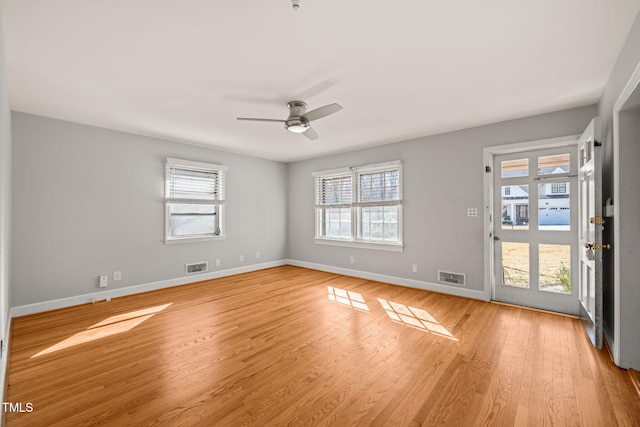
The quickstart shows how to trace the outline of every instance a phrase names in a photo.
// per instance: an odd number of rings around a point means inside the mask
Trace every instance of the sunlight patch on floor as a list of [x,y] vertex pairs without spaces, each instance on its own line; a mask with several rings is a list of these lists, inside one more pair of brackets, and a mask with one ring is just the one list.
[[384,299],[378,298],[379,302],[389,317],[395,322],[426,331],[445,338],[457,341],[457,339],[432,316],[425,310],[390,301]]
[[369,312],[370,311],[363,297],[360,293],[354,292],[328,286],[328,299],[333,302],[354,308],[360,310]]
[[83,344],[131,330],[153,316],[157,313],[169,307],[171,303],[134,311],[110,317],[96,324],[91,326],[84,331],[77,333],[72,336],[53,345],[31,357],[34,358],[78,345]]

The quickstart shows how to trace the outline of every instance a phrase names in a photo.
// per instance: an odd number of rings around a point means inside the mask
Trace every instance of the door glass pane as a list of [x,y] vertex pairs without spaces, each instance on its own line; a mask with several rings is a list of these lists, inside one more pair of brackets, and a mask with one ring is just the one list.
[[511,185],[511,186],[501,186],[502,196],[502,208],[501,221],[503,230],[529,230],[529,185]]
[[501,177],[503,178],[524,177],[529,176],[529,158],[521,159],[502,161],[501,164]]
[[539,244],[539,289],[543,291],[567,294],[571,294],[571,249],[570,245],[545,244]]
[[538,175],[546,175],[555,174],[570,173],[570,157],[569,153],[564,153],[566,154],[561,154],[548,156],[538,157]]
[[524,288],[528,289],[530,281],[529,254],[529,243],[503,242],[502,249],[503,285],[513,287]]
[[538,185],[539,226],[539,230],[570,231],[570,182],[550,182]]

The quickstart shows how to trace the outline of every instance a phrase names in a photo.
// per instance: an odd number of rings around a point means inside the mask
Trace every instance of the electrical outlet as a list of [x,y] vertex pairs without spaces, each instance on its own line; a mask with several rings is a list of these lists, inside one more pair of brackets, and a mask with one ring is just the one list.
[[103,275],[99,276],[99,287],[104,288],[108,286],[108,275]]
[[476,217],[478,216],[478,212],[477,208],[468,208],[467,211],[467,216],[470,217]]
[[215,266],[218,267],[221,265],[221,261],[220,259],[216,259],[215,262]]
[[114,271],[113,274],[113,281],[120,281],[122,278],[122,272],[120,271]]
[[416,264],[412,264],[412,271],[413,273],[417,273],[418,271],[418,265]]
[[355,256],[350,256],[350,263],[354,264],[355,262]]
[[244,255],[240,255],[239,259],[240,259],[241,262],[244,261]]

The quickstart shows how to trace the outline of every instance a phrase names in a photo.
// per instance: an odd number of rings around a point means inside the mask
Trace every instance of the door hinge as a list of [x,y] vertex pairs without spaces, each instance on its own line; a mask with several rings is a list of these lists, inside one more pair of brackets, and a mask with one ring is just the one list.
[[485,166],[485,171],[486,173],[490,173],[491,171],[491,167],[489,166]]

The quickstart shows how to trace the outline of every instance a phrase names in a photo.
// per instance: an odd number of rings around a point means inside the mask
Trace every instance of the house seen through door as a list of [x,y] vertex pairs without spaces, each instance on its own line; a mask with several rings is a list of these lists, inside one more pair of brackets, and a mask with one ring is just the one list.
[[577,263],[577,231],[577,166],[575,158],[576,145],[525,151],[494,156],[493,172],[493,186],[494,291],[493,300],[574,315],[578,314]]

